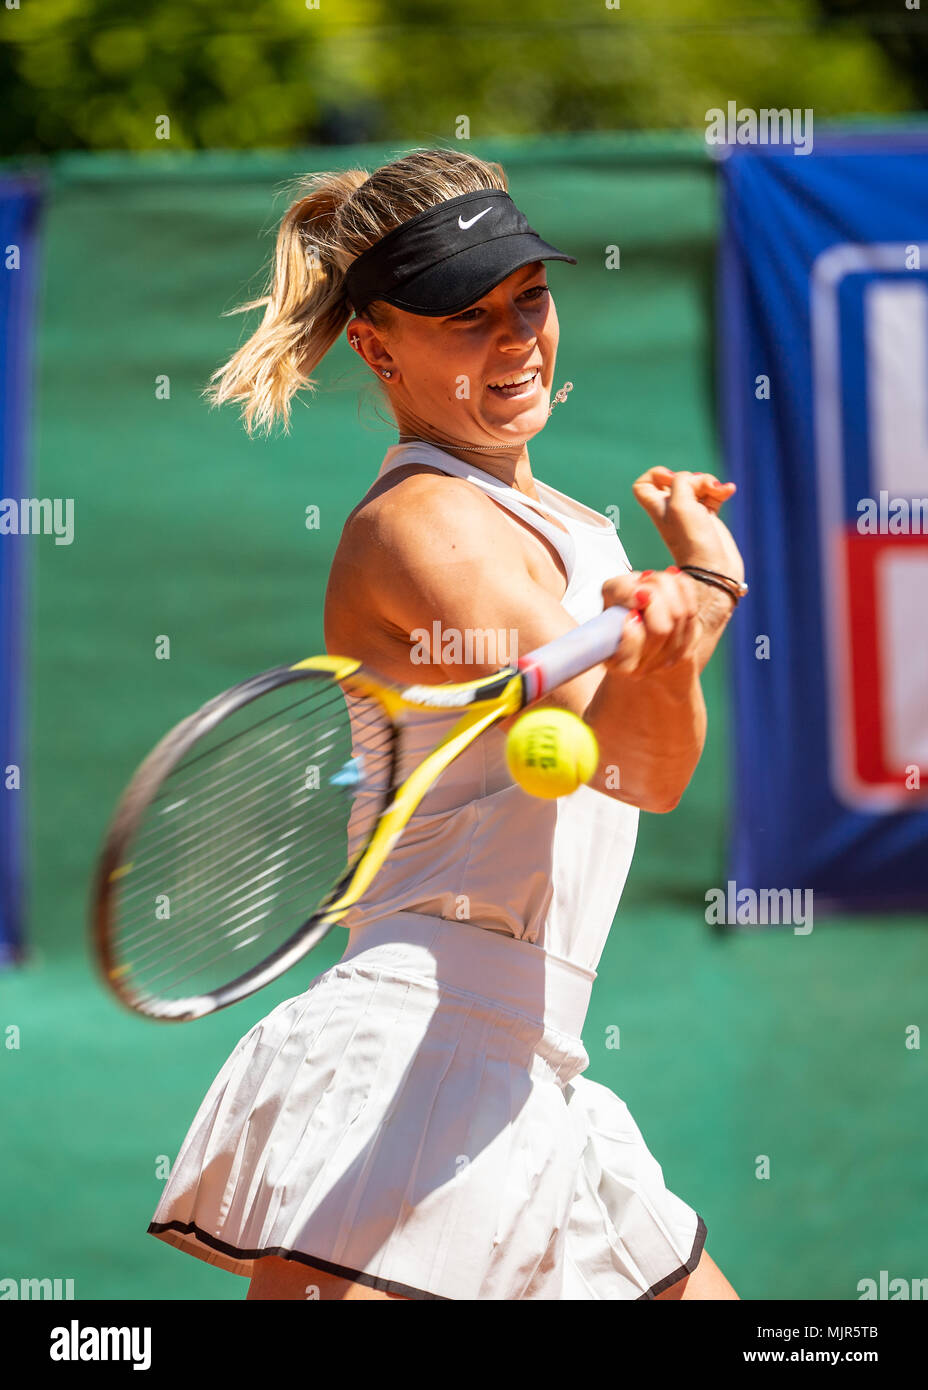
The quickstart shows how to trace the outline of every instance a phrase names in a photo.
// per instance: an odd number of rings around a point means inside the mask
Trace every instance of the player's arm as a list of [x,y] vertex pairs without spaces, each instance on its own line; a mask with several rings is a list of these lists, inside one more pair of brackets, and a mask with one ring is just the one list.
[[[684,471],[675,472],[662,465],[647,469],[633,484],[633,494],[653,522],[678,566],[692,565],[715,571],[738,581],[744,581],[744,562],[733,536],[718,514],[721,507],[732,498],[736,490],[734,482],[722,483],[714,475]],[[717,588],[694,581],[701,629],[698,657],[700,671],[706,665],[733,613],[732,599]]]
[[[506,652],[509,662],[577,626],[560,602],[533,578],[510,520],[489,499],[462,480],[416,474],[398,484],[373,509],[356,519],[338,565],[342,574],[353,573],[358,590],[367,596],[363,617],[365,649],[352,652],[401,682],[465,681],[492,673],[500,662],[474,660],[477,633],[515,636],[517,652]],[[705,735],[705,714],[696,660],[698,633],[692,589],[671,575],[652,576],[644,581],[636,573],[610,580],[608,601],[634,606],[636,592],[648,599],[640,620],[630,624],[616,658],[562,686],[548,701],[585,717],[597,735],[601,754],[600,769],[591,784],[606,794],[646,810],[664,812],[676,805],[699,759]],[[413,633],[431,633],[438,623],[443,648],[424,666]],[[375,657],[372,641],[382,644]]]

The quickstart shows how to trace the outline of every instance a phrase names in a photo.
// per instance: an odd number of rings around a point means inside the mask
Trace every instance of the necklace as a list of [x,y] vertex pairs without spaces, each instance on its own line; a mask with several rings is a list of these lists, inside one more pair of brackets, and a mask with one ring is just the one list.
[[504,449],[514,449],[516,445],[505,444],[489,446],[477,446],[450,438],[440,440],[426,437],[400,434],[398,438],[398,443],[423,442],[440,448],[444,445],[452,446],[468,452],[492,452]]

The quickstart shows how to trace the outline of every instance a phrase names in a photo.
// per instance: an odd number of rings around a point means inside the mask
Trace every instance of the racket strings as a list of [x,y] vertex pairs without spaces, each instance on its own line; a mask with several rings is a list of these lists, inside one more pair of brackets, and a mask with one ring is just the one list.
[[117,893],[113,956],[124,984],[143,997],[174,998],[179,991],[207,993],[228,983],[228,958],[236,957],[239,975],[254,967],[290,938],[328,900],[366,844],[389,795],[395,740],[393,725],[377,701],[349,696],[329,677],[301,684],[302,698],[294,700],[292,684],[265,693],[206,733],[163,781],[133,839]]
[[[213,861],[214,872],[211,878],[198,877],[174,892],[171,901],[172,916],[188,921],[188,925],[171,935],[174,949],[189,936],[201,941],[222,935],[222,929],[255,905],[246,900],[268,888],[267,877],[281,868],[282,864],[272,864],[243,882],[237,881],[226,892],[216,891],[216,883],[226,884],[231,867],[241,868],[250,861],[274,860],[287,851],[287,845],[269,851],[261,847],[241,856],[238,852],[237,845],[233,845],[230,854],[221,862]],[[150,959],[162,955],[163,949],[160,939],[152,938],[150,919],[147,915],[134,932],[124,934],[121,943],[123,950],[134,947],[133,968],[138,969]],[[275,884],[307,869],[321,862],[329,863],[332,847],[342,833],[337,829],[319,839],[315,853],[304,861],[280,874]],[[208,932],[204,932],[200,913],[184,911],[190,898],[202,899],[205,893],[210,895],[210,912],[215,917],[232,901],[245,902],[240,913],[217,919]],[[150,877],[147,885],[136,895],[150,905],[156,897],[157,880]],[[295,807],[289,807],[278,816],[276,824],[290,822]],[[358,837],[357,852],[345,854],[346,869],[363,847],[364,842]],[[148,950],[137,949],[137,942],[148,938]],[[285,833],[291,838],[295,832],[291,830]],[[376,812],[370,819],[376,821]]]
[[[298,803],[291,795],[282,801],[276,814],[269,816],[265,807],[271,788],[278,784],[294,784],[296,771],[289,764],[302,749],[298,748],[280,761],[284,764],[275,776],[250,785],[238,796],[223,796],[222,807],[225,816],[235,817],[236,837],[226,845],[225,862],[214,854],[211,864],[218,873],[226,867],[264,853],[264,845],[260,843],[240,858],[239,842],[261,827],[266,835],[279,826],[285,826],[302,803],[311,802],[311,792]],[[149,896],[154,883],[163,873],[164,857],[179,858],[189,852],[201,853],[201,837],[209,831],[215,820],[217,796],[205,796],[197,806],[204,806],[204,815],[183,817],[183,823],[165,836],[162,826],[154,826],[137,841],[133,853],[132,887],[126,887],[123,902],[127,909],[133,898]],[[168,812],[176,812],[188,799],[169,804]],[[210,881],[200,878],[196,885],[197,889],[212,887]],[[147,852],[154,842],[156,853],[147,859]],[[242,815],[242,805],[249,807],[249,815]],[[140,870],[149,869],[146,877]]]
[[[174,892],[171,902],[172,914],[188,920],[188,925],[172,935],[172,946],[176,952],[179,945],[192,937],[208,951],[211,942],[225,935],[230,940],[240,928],[224,931],[236,918],[250,912],[260,904],[249,899],[297,874],[303,874],[297,887],[300,892],[308,869],[319,863],[330,863],[328,856],[339,835],[338,831],[320,839],[314,855],[294,867],[285,869],[270,885],[267,877],[284,866],[274,863],[244,882],[238,882],[224,893],[214,891],[217,882],[226,883],[232,860],[240,867],[250,860],[274,859],[286,852],[286,846],[266,853],[259,849],[242,856],[233,853],[222,863],[212,865],[217,871],[210,880],[199,879]],[[136,930],[122,937],[122,950],[134,947],[133,964],[137,971],[150,960],[164,954],[160,940],[153,937],[147,917]],[[214,917],[232,903],[243,902],[240,911],[216,920],[207,932],[203,930],[201,914],[183,911],[193,896],[199,900],[207,893],[212,894],[210,912]],[[345,872],[366,842],[358,838],[357,852],[345,855]],[[142,896],[148,904],[154,900],[154,886],[151,882]],[[148,950],[137,949],[137,942],[147,938],[149,942]],[[277,820],[287,822],[292,815],[290,807]],[[285,897],[277,892],[278,905],[284,906]],[[238,949],[240,943],[232,941],[230,949]]]
[[[257,729],[281,718],[292,710],[303,706],[308,702],[305,695],[289,704],[269,713],[254,722],[251,726],[236,733],[227,733],[226,737],[199,751],[195,751],[200,745],[195,746],[178,766],[175,772],[187,771],[207,759],[212,762],[218,752],[222,749],[253,735]],[[314,693],[310,702],[313,710],[321,714],[327,704],[335,711],[344,697],[337,684]],[[288,687],[288,691],[292,694],[292,687]],[[158,795],[152,801],[160,799]]]
[[[260,938],[242,935],[250,928],[261,924],[262,959],[314,914],[316,901],[327,897],[339,880],[340,873],[327,872],[321,880],[317,861],[304,865],[289,865],[285,859],[272,872],[259,875],[260,881],[250,884],[246,895],[237,895],[240,908],[237,912],[226,894],[226,916],[213,912],[207,916],[202,910],[202,894],[198,898],[199,911],[193,912],[173,909],[172,917],[189,921],[189,926],[172,936],[169,952],[165,950],[162,937],[155,948],[140,951],[137,945],[133,947],[132,973],[139,982],[145,974],[149,990],[157,984],[162,997],[168,994],[168,981],[172,988],[189,979],[193,970],[213,966]],[[286,930],[280,930],[287,913]],[[228,972],[223,970],[223,980],[228,979]]]
[[[302,762],[308,751],[294,738],[287,743],[279,741],[274,751],[279,770],[263,782],[241,785],[237,795],[229,796],[226,789],[230,781],[235,784],[235,774],[211,780],[208,793],[191,803],[189,794],[180,799],[165,789],[152,802],[153,807],[163,800],[170,804],[161,808],[161,816],[174,813],[183,805],[191,804],[199,814],[190,814],[178,821],[176,828],[165,834],[164,822],[155,817],[149,819],[134,838],[132,860],[133,868],[132,885],[125,893],[125,902],[148,891],[150,884],[140,876],[143,869],[152,868],[160,875],[162,858],[198,844],[215,816],[215,802],[222,800],[222,810],[229,816],[241,805],[247,805],[252,813],[238,820],[239,829],[244,833],[261,824],[270,825],[264,804],[257,800],[257,792],[266,793],[274,784],[294,780],[292,763],[298,756]],[[376,780],[376,767],[372,767],[355,793],[358,802],[365,793],[370,796],[374,804],[373,813],[378,814],[384,790],[368,786],[368,782]],[[269,761],[263,748],[262,755],[238,772],[239,779],[254,766],[266,771]],[[357,727],[363,736],[365,722],[372,723],[376,732],[382,723],[382,715],[377,719],[376,708]],[[297,803],[282,802],[278,820],[284,823]],[[319,757],[327,751],[316,748],[309,763],[319,768]],[[145,852],[153,843],[155,852],[146,860]],[[315,718],[315,711],[309,710],[302,718]],[[181,772],[189,764],[183,763],[176,771]],[[292,745],[292,751],[284,756],[284,750]],[[381,766],[390,760],[381,757]]]
[[[242,787],[237,801],[246,801],[253,789],[242,783],[243,776],[254,767],[267,768],[266,746],[270,740],[275,739],[274,753],[276,761],[282,761],[280,756],[287,745],[279,740],[285,726],[278,725],[233,755],[220,759],[200,770],[195,779],[188,779],[182,776],[193,763],[202,764],[208,753],[202,751],[181,763],[152,800],[152,809],[158,809],[162,815],[170,814],[178,804],[198,795],[202,789],[203,779],[209,777],[209,791],[215,795],[209,798],[201,797],[196,803],[198,810],[208,811],[209,801],[224,796],[229,785]],[[168,845],[162,826],[154,817],[136,838],[137,847],[145,843],[146,838],[159,838],[163,844]],[[308,708],[298,720],[319,719],[324,715],[324,708]],[[246,756],[251,753],[256,754],[250,763],[234,766],[234,758]],[[296,745],[294,755],[300,751],[298,730],[291,742]],[[214,770],[221,767],[227,768],[225,776],[218,776]],[[233,740],[229,738],[223,740],[221,747],[227,747]],[[328,751],[325,747],[315,750],[321,755]],[[197,787],[191,785],[191,780],[198,780],[201,785]],[[269,721],[267,717],[260,721],[260,726],[266,725]],[[295,706],[288,706],[287,713]]]
[[[211,910],[215,915],[225,910],[223,904],[243,903],[240,912],[218,920],[208,933],[210,937],[220,935],[223,927],[240,915],[250,911],[254,905],[247,900],[271,886],[265,879],[283,866],[272,865],[241,883],[237,882],[224,893],[216,892],[211,898]],[[149,959],[162,953],[162,946],[159,940],[152,938],[149,921],[145,920],[135,931],[122,937],[123,950],[133,947],[133,959],[136,969]],[[172,945],[176,948],[187,937],[194,936],[199,940],[206,940],[198,912],[183,911],[194,892],[192,885],[175,892],[171,902],[173,910],[179,907],[182,921],[186,915],[188,925],[172,933]],[[286,878],[324,860],[326,854],[337,841],[334,835],[320,843],[319,851],[303,864],[287,870],[273,883],[281,882]],[[196,884],[196,896],[198,900],[207,892],[212,892],[217,879],[223,883],[228,881],[229,864],[225,864],[221,874],[206,882]],[[236,862],[241,864],[250,859],[255,860],[261,852],[254,851]],[[275,858],[285,851],[277,850],[264,855],[265,859]],[[145,899],[149,904],[155,900],[150,888]],[[148,940],[148,949],[139,949],[138,943]]]
[[[164,996],[166,982],[170,982],[171,990],[175,991],[197,977],[205,963],[212,967],[228,959],[246,947],[259,942],[266,943],[266,933],[262,931],[243,941],[231,941],[231,934],[222,935],[219,939],[226,944],[226,950],[216,951],[216,934],[212,933],[208,936],[195,935],[188,945],[195,945],[195,949],[173,959],[169,967],[153,974],[145,974],[145,990]],[[264,902],[273,902],[278,910],[287,907],[297,907],[302,899],[303,883],[296,883],[289,894],[275,894]],[[260,922],[265,921],[270,914],[270,909],[253,915],[235,931],[244,931]],[[180,968],[191,965],[195,960],[201,962],[181,974],[177,974]],[[208,957],[208,962],[202,962],[204,957]],[[262,950],[262,956],[267,952]]]
[[[215,802],[221,801],[223,811],[231,817],[242,805],[247,806],[252,813],[239,819],[238,826],[243,833],[261,822],[266,813],[260,803],[255,807],[257,794],[265,793],[276,783],[294,780],[292,762],[301,752],[305,755],[306,750],[297,745],[289,755],[281,756],[286,745],[279,744],[276,751],[280,768],[276,775],[268,777],[264,781],[244,786],[237,795],[229,796],[225,790],[230,778],[221,779],[223,787],[214,794],[202,797],[194,803],[197,811],[203,813],[178,822],[175,828],[165,835],[162,823],[152,821],[138,838],[134,847],[133,866],[137,869],[147,862],[144,857],[145,849],[154,842],[158,857],[150,862],[160,863],[161,858],[168,854],[178,854],[194,843],[215,815]],[[161,808],[160,815],[172,814],[189,802],[189,797],[172,798],[168,805]],[[266,768],[266,759],[257,759],[255,764]]]
[[[209,777],[211,785],[216,786],[215,768],[233,763],[235,758],[259,749],[267,739],[273,737],[280,727],[279,720],[292,711],[306,704],[306,699],[292,703],[274,714],[269,714],[257,721],[253,729],[225,737],[213,747],[207,750],[192,750],[173,772],[169,788],[165,784],[152,800],[153,806],[173,795],[189,789],[190,784],[200,778]],[[338,700],[314,701],[297,719],[322,719],[327,708],[335,715],[339,706]],[[248,744],[223,758],[215,757],[220,751],[242,741],[247,736],[249,740]],[[263,738],[253,737],[257,730],[274,723]],[[181,775],[198,766],[201,770],[189,779]]]

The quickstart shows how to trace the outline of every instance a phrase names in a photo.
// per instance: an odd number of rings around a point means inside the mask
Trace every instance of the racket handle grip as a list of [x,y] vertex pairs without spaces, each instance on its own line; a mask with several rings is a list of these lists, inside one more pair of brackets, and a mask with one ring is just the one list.
[[517,665],[525,680],[526,692],[526,703],[530,703],[562,684],[610,657],[617,648],[629,610],[618,605],[608,607],[599,615],[519,659]]

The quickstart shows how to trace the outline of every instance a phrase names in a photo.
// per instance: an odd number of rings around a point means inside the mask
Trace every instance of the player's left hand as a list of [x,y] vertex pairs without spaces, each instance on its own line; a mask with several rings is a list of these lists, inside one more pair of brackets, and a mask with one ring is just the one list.
[[740,581],[744,580],[744,562],[731,533],[718,514],[719,509],[736,491],[735,483],[722,483],[712,475],[682,471],[678,472],[656,465],[640,476],[633,485],[633,494],[654,523],[678,566],[696,565],[722,573]]

